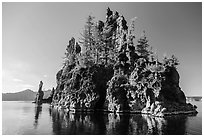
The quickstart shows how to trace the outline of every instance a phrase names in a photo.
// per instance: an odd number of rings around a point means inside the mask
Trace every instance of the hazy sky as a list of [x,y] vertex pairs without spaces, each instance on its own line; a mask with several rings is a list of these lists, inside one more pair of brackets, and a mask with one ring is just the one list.
[[109,7],[113,10],[116,10],[126,18],[128,23],[132,17],[137,17],[136,24],[136,38],[138,39],[141,35],[142,31],[145,30],[151,46],[157,51],[159,58],[162,58],[164,54],[171,56],[173,53],[180,61],[180,65],[177,67],[180,74],[180,86],[186,95],[202,95],[202,10],[202,3],[134,3],[3,3],[2,8],[2,76],[3,74],[2,85],[3,92],[16,92],[28,88],[36,91],[40,80],[44,81],[44,89],[49,89],[56,86],[56,81],[55,77],[57,72],[62,66],[63,58],[67,43],[72,36],[78,39],[83,29],[87,16],[91,15],[96,17],[95,20],[101,20],[105,21],[106,8]]

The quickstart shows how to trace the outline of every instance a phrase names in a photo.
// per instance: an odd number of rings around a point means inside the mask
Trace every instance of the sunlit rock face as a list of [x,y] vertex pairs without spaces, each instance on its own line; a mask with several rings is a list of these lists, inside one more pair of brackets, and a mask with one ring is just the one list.
[[[116,113],[121,112],[127,112],[142,113],[160,117],[173,114],[190,113],[196,113],[195,106],[186,103],[186,98],[184,93],[179,86],[179,74],[176,67],[179,64],[177,59],[173,56],[170,58],[165,57],[163,61],[159,61],[156,54],[151,49],[148,44],[148,40],[145,34],[145,32],[138,40],[136,45],[133,40],[135,37],[132,33],[133,27],[127,25],[125,18],[116,11],[114,12],[108,8],[106,14],[106,21],[98,21],[96,26],[97,30],[97,39],[94,46],[89,48],[89,50],[101,47],[94,51],[102,52],[104,61],[98,62],[100,55],[96,54],[96,52],[89,52],[95,55],[97,59],[92,58],[93,62],[91,63],[83,63],[83,59],[81,45],[76,42],[72,37],[67,46],[66,53],[66,59],[62,68],[56,75],[57,86],[53,96],[52,105],[61,108],[65,108],[69,110],[89,111],[92,110],[102,110]],[[91,55],[85,56],[87,59]]]
[[114,112],[118,112],[127,110],[128,112],[129,108],[128,103],[128,99],[126,95],[127,95],[127,89],[125,88],[125,84],[127,84],[128,80],[125,76],[121,75],[117,75],[115,76],[110,80],[108,84],[109,86],[107,90],[107,94],[106,98],[108,103],[108,110]]

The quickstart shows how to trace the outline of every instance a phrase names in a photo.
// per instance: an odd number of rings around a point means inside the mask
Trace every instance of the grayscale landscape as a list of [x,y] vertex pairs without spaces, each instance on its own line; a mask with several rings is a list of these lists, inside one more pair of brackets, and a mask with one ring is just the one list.
[[202,135],[202,35],[202,2],[144,2],[99,2],[76,2],[23,2],[2,2],[2,135],[9,135]]

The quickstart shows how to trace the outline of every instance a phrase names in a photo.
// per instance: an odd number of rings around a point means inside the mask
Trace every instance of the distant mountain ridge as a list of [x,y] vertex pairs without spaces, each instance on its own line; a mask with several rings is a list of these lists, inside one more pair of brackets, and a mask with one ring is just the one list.
[[[35,97],[37,93],[38,92],[35,92],[29,89],[24,90],[19,92],[13,93],[2,93],[2,101],[34,101]],[[47,98],[50,94],[51,90],[48,90],[44,91],[44,98]]]
[[186,97],[188,101],[202,101],[202,96],[188,96]]

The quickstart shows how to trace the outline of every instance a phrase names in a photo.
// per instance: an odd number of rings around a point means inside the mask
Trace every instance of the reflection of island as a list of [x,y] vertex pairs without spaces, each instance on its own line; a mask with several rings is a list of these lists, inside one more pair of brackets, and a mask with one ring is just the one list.
[[187,116],[183,115],[179,115],[171,116],[163,118],[155,117],[149,115],[131,114],[125,114],[103,113],[90,113],[84,112],[68,113],[62,110],[58,110],[53,108],[51,110],[51,115],[53,126],[52,125],[54,134],[72,134],[70,135],[77,134],[92,134],[92,135],[96,134],[101,135],[99,134],[107,135],[105,134],[114,135],[118,134],[121,135],[126,135],[130,134],[141,135],[164,135],[162,134],[171,135],[175,134],[179,135],[182,134],[186,134],[186,128]]
[[37,128],[38,124],[38,120],[40,115],[42,111],[42,105],[36,105],[35,108],[35,118],[33,119],[35,119],[34,123],[34,127]]
[[68,113],[61,110],[59,111],[56,109],[52,109],[51,114],[53,126],[52,125],[54,134],[71,134],[69,135],[79,134],[83,135],[88,134],[106,134],[105,131],[106,131],[105,122],[103,114],[99,113],[82,113],[84,112],[78,113]]
[[109,121],[107,125],[108,125],[108,132],[105,133],[110,134],[120,134],[125,135],[129,134],[142,135],[161,135],[165,134],[166,135],[181,134],[181,135],[186,133],[186,126],[187,116],[173,116],[164,118],[154,117],[150,115],[132,115],[127,114],[123,115],[119,115],[117,116],[111,115],[109,115]]
[[147,134],[151,135],[152,134],[158,134],[163,135],[161,134],[170,135],[184,135],[186,132],[186,126],[187,116],[172,116],[164,118],[154,117],[147,115],[142,115],[142,117],[144,121],[147,125]]
[[109,134],[114,135],[112,134],[126,135],[130,133],[130,124],[131,126],[129,119],[130,121],[130,116],[129,114],[125,115],[122,115],[110,113],[109,115],[108,113],[108,121],[106,125],[107,129],[106,134]]

